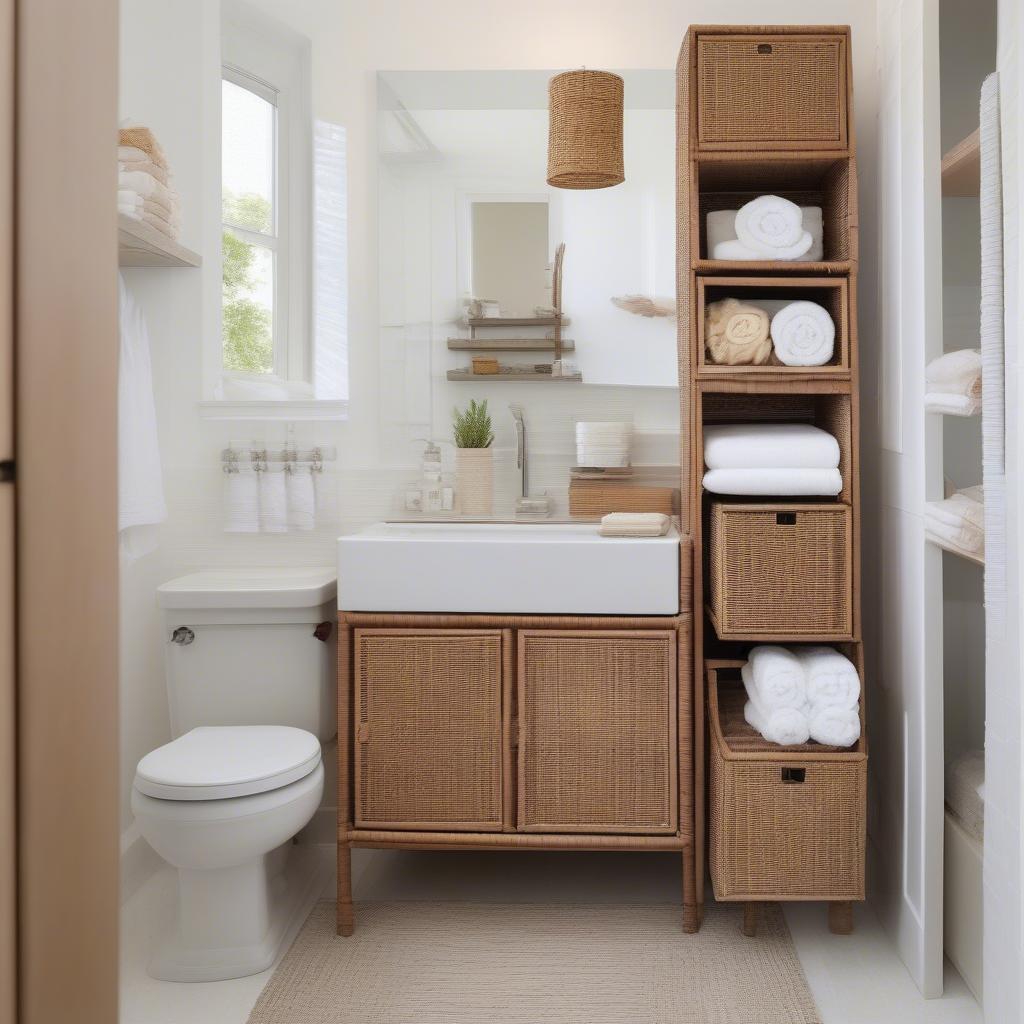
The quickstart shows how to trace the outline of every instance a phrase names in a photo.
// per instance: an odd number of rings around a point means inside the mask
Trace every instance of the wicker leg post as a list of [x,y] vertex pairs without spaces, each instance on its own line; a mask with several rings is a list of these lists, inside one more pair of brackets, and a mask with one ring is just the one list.
[[849,901],[837,901],[828,903],[828,924],[830,932],[839,935],[851,935],[854,929],[853,916],[853,903]]
[[337,935],[346,937],[351,936],[354,930],[354,917],[352,901],[351,848],[349,842],[339,842],[337,854],[338,869],[337,888]]
[[756,936],[759,916],[759,904],[755,902],[746,902],[743,906],[743,916],[742,931],[745,936],[750,937]]
[[682,889],[683,893],[683,932],[690,934],[696,933],[700,926],[700,918],[696,898],[695,862],[692,844],[684,849],[682,859],[683,881]]

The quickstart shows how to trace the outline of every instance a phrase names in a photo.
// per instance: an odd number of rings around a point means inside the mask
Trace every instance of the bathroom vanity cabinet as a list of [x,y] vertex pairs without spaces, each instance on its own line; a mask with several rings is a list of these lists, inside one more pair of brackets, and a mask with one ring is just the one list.
[[693,855],[693,747],[690,613],[652,617],[392,614],[339,613],[339,934],[352,934],[350,848],[655,850],[680,852],[683,858],[684,928],[694,931],[698,924]]

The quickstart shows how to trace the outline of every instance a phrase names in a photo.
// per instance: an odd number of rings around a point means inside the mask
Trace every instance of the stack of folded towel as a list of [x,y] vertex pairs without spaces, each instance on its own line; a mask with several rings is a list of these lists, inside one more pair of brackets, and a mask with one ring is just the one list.
[[841,492],[843,484],[839,468],[840,451],[836,439],[826,431],[808,424],[744,423],[740,424],[709,425],[704,428],[704,460],[707,470],[702,481],[705,489],[720,494],[770,496],[836,496]]
[[753,647],[741,673],[748,699],[744,708],[745,721],[767,740],[785,746],[804,744],[810,739],[829,746],[849,747],[859,739],[861,728],[859,707],[860,679],[856,667],[844,655],[830,647],[787,648],[771,645]]
[[930,362],[926,369],[926,386],[925,405],[928,412],[962,416],[976,415],[981,410],[982,382],[982,362],[980,350],[968,349],[948,353]]
[[738,211],[728,210],[714,211],[707,215],[707,250],[715,260],[759,261],[791,261],[818,262],[823,259],[823,229],[821,207],[801,207],[779,196],[765,195],[748,202]]
[[835,324],[829,312],[817,303],[805,300],[790,302],[771,300],[744,302],[734,298],[727,298],[707,304],[705,312],[705,345],[710,362],[722,365],[764,365],[771,362],[789,366],[822,366],[830,361],[834,352]]
[[180,208],[179,199],[171,184],[171,175],[164,151],[150,129],[143,127],[124,127],[119,130],[118,163],[118,208],[119,212],[149,225],[176,241],[180,234]]
[[984,558],[984,502],[982,486],[974,486],[958,490],[945,500],[925,503],[925,532],[927,537],[941,546],[977,558]]

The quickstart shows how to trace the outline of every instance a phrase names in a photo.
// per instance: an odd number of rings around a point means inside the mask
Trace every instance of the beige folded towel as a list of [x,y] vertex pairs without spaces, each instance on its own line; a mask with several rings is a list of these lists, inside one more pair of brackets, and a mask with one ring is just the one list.
[[705,342],[709,358],[714,364],[729,365],[765,365],[772,355],[772,344],[769,334],[770,321],[767,313],[759,307],[741,302],[733,297],[709,303],[706,310],[705,323]]
[[160,167],[147,158],[141,159],[124,159],[119,157],[118,167],[120,171],[136,171],[148,174],[165,186],[169,186],[170,181],[169,174],[166,170]]
[[168,166],[167,160],[163,150],[153,133],[149,128],[139,126],[119,128],[119,146],[133,147],[146,153],[156,165],[166,170]]
[[598,533],[602,536],[611,537],[660,537],[668,533],[671,523],[670,516],[659,513],[620,513],[609,513],[602,518]]

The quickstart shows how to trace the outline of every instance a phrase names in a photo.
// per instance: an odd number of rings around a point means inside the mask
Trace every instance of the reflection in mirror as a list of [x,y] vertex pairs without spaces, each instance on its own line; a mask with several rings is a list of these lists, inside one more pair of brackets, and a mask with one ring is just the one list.
[[505,317],[523,317],[535,315],[536,308],[550,305],[550,291],[548,223],[548,204],[546,200],[517,202],[512,196],[471,200],[471,279],[470,283],[472,298],[485,304],[484,315],[490,315],[488,310]]

